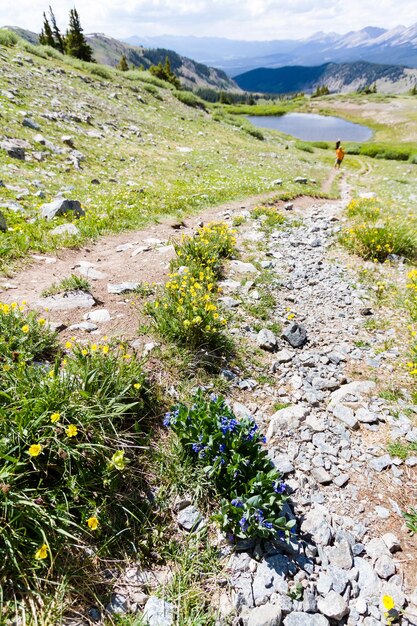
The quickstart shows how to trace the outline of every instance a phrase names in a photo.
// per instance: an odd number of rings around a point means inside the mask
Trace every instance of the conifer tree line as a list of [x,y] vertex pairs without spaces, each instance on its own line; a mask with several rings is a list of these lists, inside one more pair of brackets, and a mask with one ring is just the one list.
[[71,9],[69,13],[69,24],[65,35],[62,35],[57,24],[52,8],[49,5],[49,20],[44,11],[43,15],[44,20],[42,30],[39,36],[39,43],[54,48],[63,54],[69,55],[85,61],[94,62],[92,48],[87,42],[82,29],[78,13],[75,8]]

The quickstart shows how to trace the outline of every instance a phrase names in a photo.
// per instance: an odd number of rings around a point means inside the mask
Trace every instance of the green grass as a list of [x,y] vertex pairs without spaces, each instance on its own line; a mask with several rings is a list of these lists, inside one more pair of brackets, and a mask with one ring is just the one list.
[[70,277],[62,279],[59,283],[54,283],[49,287],[45,289],[41,292],[42,297],[46,297],[57,294],[62,293],[67,293],[73,291],[80,290],[88,292],[92,291],[91,290],[91,286],[87,279],[77,275],[73,274]]
[[417,444],[412,444],[414,443],[409,444],[404,442],[396,441],[388,444],[387,449],[388,453],[393,457],[398,457],[403,460],[407,459],[410,454],[415,454],[417,451]]

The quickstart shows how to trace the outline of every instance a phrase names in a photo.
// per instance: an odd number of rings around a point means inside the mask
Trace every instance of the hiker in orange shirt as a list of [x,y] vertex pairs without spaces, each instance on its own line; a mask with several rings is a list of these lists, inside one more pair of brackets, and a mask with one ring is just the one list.
[[339,169],[345,155],[345,153],[342,147],[341,146],[341,141],[337,139],[336,146],[336,159],[334,167],[338,169]]

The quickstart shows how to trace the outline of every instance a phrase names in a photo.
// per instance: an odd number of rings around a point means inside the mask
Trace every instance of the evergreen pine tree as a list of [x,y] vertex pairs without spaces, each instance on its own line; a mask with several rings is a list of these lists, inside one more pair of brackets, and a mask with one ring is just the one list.
[[129,68],[125,54],[123,53],[119,62],[117,66],[117,69],[121,71],[128,71],[129,69]]
[[56,49],[63,54],[65,54],[65,50],[64,39],[60,32],[56,22],[56,20],[52,9],[50,5],[49,7],[50,19],[51,23],[52,31]]
[[87,42],[83,34],[77,10],[75,8],[70,10],[69,25],[65,39],[65,51],[69,55],[88,62],[94,62],[92,49]]
[[56,48],[52,30],[48,20],[44,12],[43,14],[44,19],[42,31],[39,36],[39,43],[42,45],[47,45]]

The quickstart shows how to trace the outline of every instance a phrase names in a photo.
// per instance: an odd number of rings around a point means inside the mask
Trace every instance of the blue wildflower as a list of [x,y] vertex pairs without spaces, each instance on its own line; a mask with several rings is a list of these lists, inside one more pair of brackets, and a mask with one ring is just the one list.
[[238,508],[243,508],[243,502],[236,498],[231,501],[231,503],[232,505]]
[[171,413],[169,412],[168,411],[165,415],[163,422],[163,424],[165,427],[169,427],[171,424]]
[[284,540],[285,539],[285,535],[284,531],[280,530],[277,533],[277,535],[280,540]]
[[220,453],[221,453],[225,452],[226,448],[225,444],[221,444],[220,443],[219,448]]
[[240,520],[239,522],[239,526],[240,524],[242,530],[245,531],[247,530],[249,525],[248,524],[247,518],[243,516]]
[[258,509],[255,513],[254,515],[257,520],[261,522],[262,522],[264,518],[264,514],[262,510]]
[[217,402],[218,398],[218,396],[216,394],[212,393],[211,392],[210,397],[211,402]]
[[276,493],[281,494],[282,494],[285,492],[287,485],[284,483],[279,483],[278,481],[274,481],[273,484],[273,489]]
[[267,529],[271,529],[273,528],[273,524],[272,523],[267,521],[263,521],[263,526],[267,528]]

